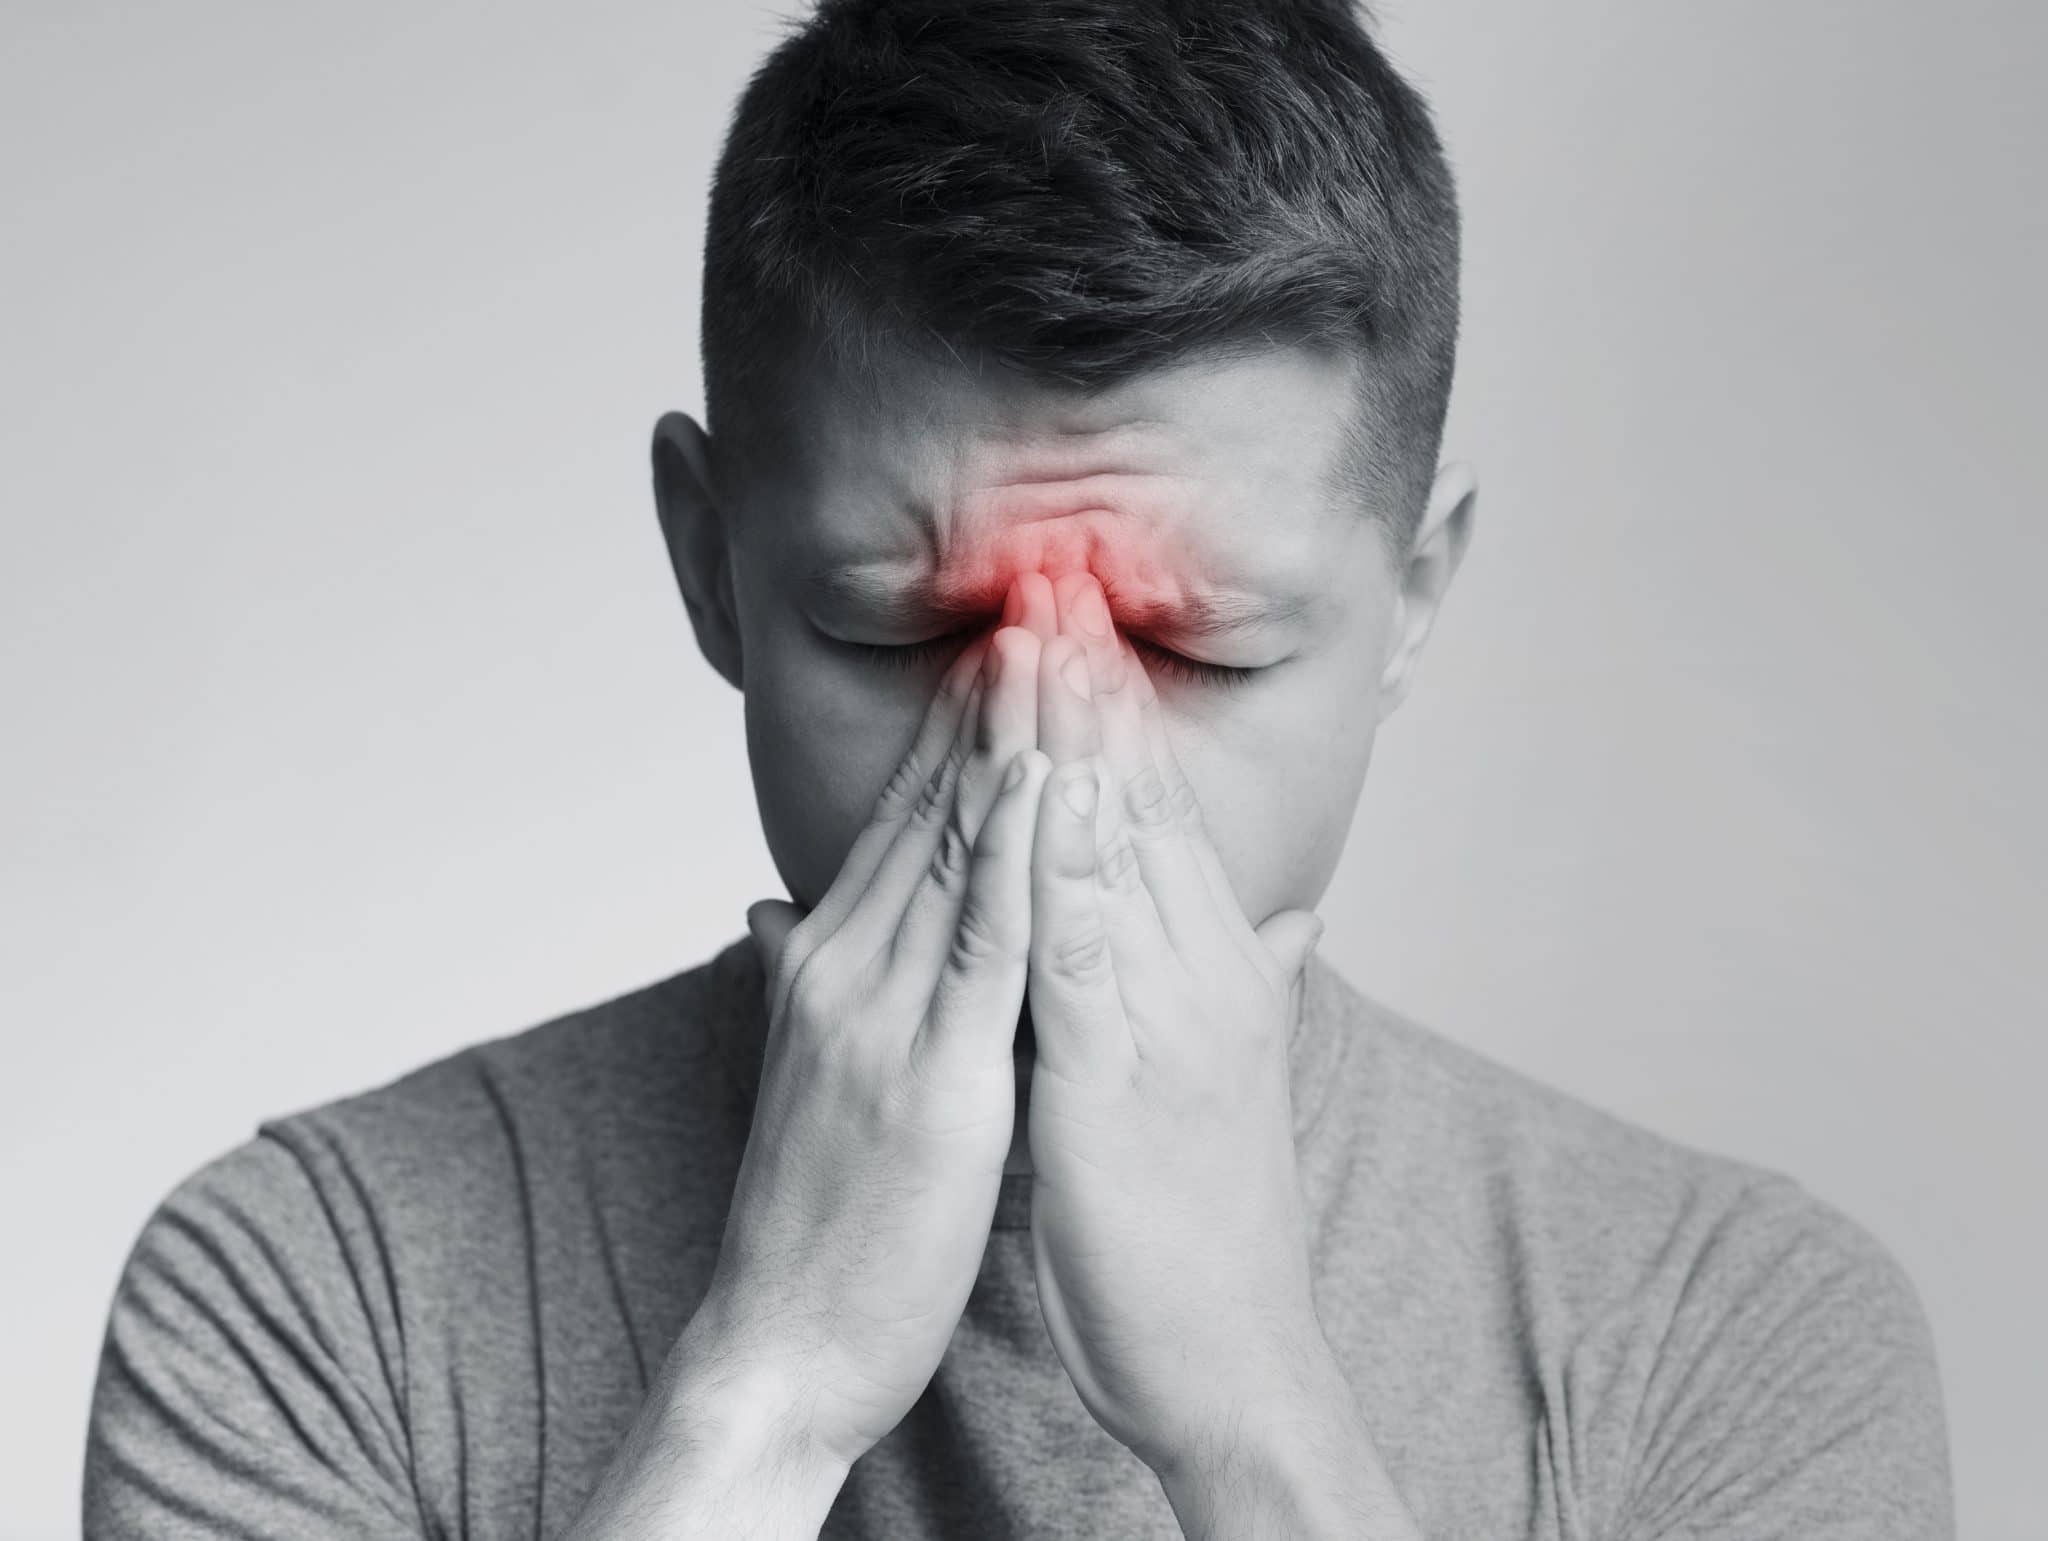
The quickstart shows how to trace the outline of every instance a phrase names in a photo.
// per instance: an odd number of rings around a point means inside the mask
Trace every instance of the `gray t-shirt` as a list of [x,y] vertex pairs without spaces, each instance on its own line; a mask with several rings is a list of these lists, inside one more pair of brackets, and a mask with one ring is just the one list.
[[[83,1496],[88,1537],[536,1538],[561,1534],[584,1502],[709,1280],[748,1127],[765,1034],[758,963],[743,941],[703,967],[429,1065],[386,1087],[274,1122],[176,1187],[141,1232],[111,1310],[91,1417]],[[1786,1179],[1671,1144],[1513,1074],[1369,1002],[1318,961],[1291,1049],[1295,1116],[1320,1318],[1391,1474],[1426,1536],[1450,1538],[1939,1538],[1953,1533],[1947,1455],[1935,1360],[1921,1307],[1900,1268],[1863,1230]],[[1154,1475],[1092,1421],[1060,1366],[1035,1302],[1027,1176],[1006,1175],[978,1283],[940,1370],[907,1419],[852,1468],[825,1537],[1178,1537],[1179,1529]]]

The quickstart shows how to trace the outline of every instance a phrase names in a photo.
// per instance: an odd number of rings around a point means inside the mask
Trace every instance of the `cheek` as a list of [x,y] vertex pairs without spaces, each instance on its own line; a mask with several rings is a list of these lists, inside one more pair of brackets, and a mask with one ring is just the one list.
[[935,679],[856,668],[790,638],[749,648],[745,705],[749,759],[764,835],[781,876],[798,902],[813,906],[830,885],[888,777],[912,743]]
[[1266,699],[1214,723],[1168,720],[1178,759],[1201,801],[1206,826],[1248,919],[1256,925],[1284,908],[1313,908],[1327,890],[1355,813],[1372,750],[1375,712],[1363,710],[1333,717],[1324,685],[1306,676],[1283,687],[1276,680]]

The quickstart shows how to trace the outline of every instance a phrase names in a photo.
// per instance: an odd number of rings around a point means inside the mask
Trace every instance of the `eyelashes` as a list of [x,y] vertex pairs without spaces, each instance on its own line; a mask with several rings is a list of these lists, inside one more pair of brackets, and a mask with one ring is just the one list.
[[1196,683],[1229,689],[1242,686],[1262,671],[1256,668],[1223,665],[1190,658],[1135,636],[1128,636],[1131,646],[1144,660],[1148,671],[1187,683]]
[[[1190,658],[1140,637],[1126,633],[1126,639],[1151,672],[1180,682],[1228,689],[1242,686],[1260,673],[1261,669],[1223,665]],[[974,633],[963,630],[908,644],[889,645],[857,642],[828,638],[833,644],[880,668],[906,674],[957,655]]]
[[909,644],[887,645],[850,641],[826,636],[833,645],[879,667],[897,672],[909,673],[942,657],[950,658],[964,646],[969,634],[961,631]]

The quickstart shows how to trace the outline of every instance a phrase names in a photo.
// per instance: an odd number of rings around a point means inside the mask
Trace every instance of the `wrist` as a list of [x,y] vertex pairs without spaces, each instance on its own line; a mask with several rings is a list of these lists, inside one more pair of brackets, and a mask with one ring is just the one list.
[[1171,1442],[1141,1456],[1165,1484],[1213,1467],[1221,1457],[1235,1453],[1252,1457],[1284,1444],[1292,1432],[1305,1427],[1362,1426],[1362,1415],[1348,1383],[1318,1326],[1267,1335],[1256,1348],[1248,1336],[1241,1342],[1239,1363],[1216,1367],[1202,1379],[1200,1396],[1182,1399],[1182,1418]]
[[1270,1534],[1306,1537],[1371,1537],[1375,1541],[1408,1541],[1419,1535],[1380,1459],[1358,1402],[1334,1359],[1298,1370],[1285,1397],[1242,1400],[1152,1467],[1188,1540]]
[[662,1398],[662,1427],[692,1478],[693,1508],[711,1523],[703,1533],[727,1534],[742,1515],[755,1527],[748,1534],[816,1537],[852,1465],[852,1457],[836,1452],[815,1436],[806,1381],[796,1368],[736,1336],[715,1301],[707,1300],[677,1341],[654,1392]]

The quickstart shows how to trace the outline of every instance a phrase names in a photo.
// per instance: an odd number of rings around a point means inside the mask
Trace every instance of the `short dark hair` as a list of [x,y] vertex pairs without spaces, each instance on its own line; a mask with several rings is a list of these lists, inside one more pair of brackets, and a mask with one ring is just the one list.
[[884,346],[987,354],[1031,375],[1090,392],[1187,354],[1295,344],[1341,348],[1362,364],[1354,432],[1336,484],[1386,496],[1398,550],[1406,551],[1440,447],[1458,330],[1459,222],[1454,185],[1425,102],[1391,67],[1348,0],[821,0],[757,69],[736,108],[713,182],[706,236],[700,331],[709,432],[748,463],[787,427],[783,372],[808,345],[844,369]]

